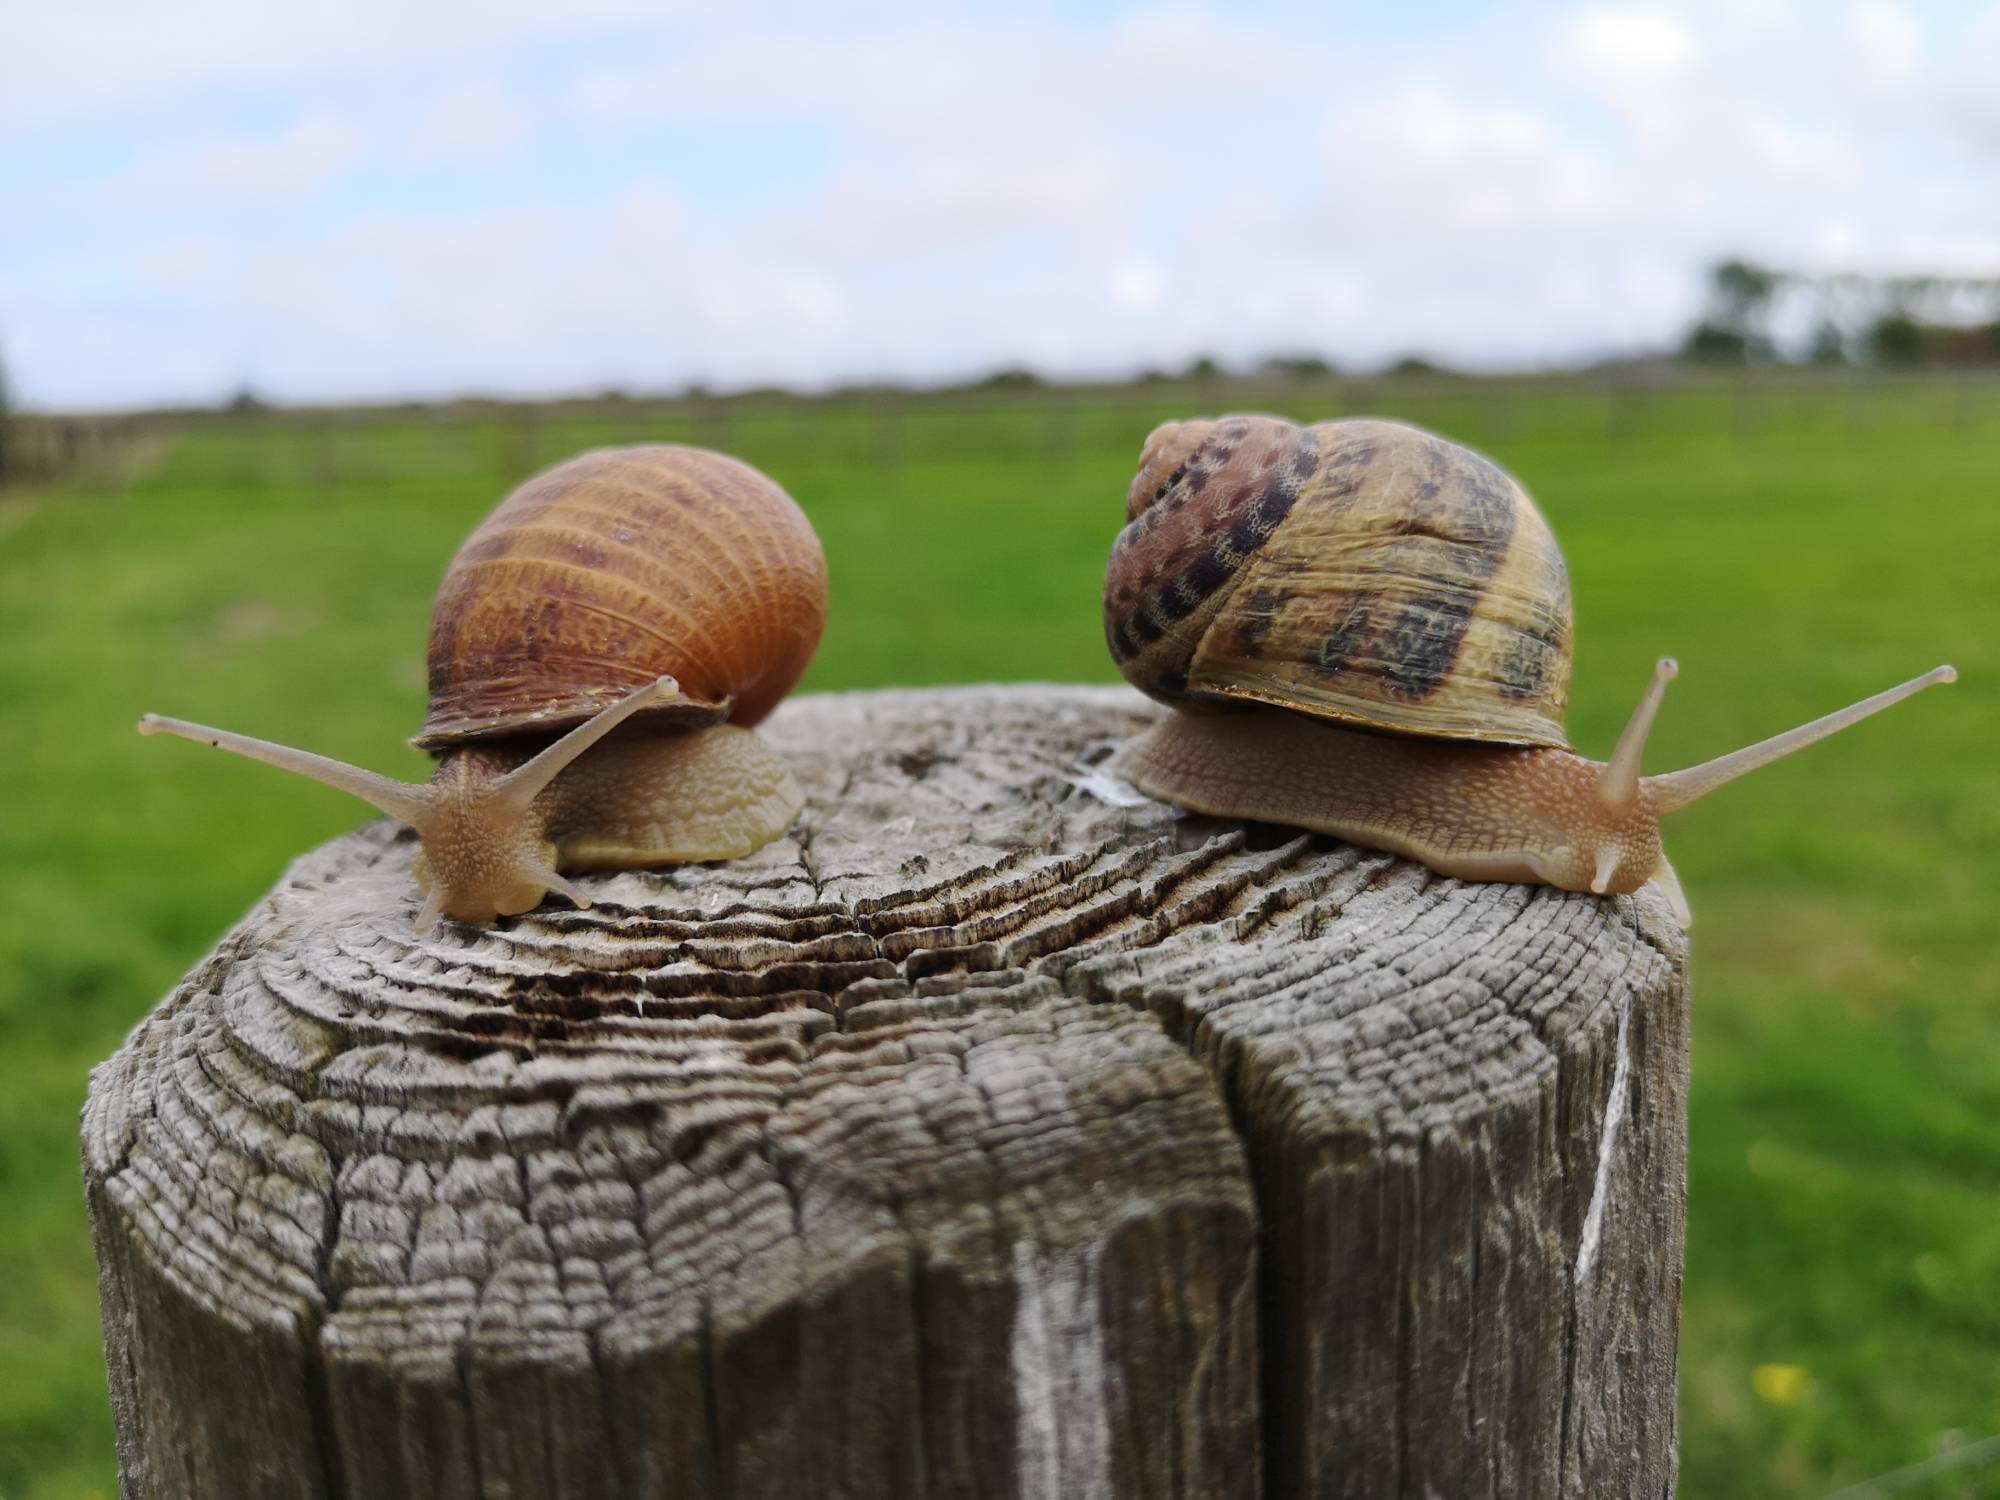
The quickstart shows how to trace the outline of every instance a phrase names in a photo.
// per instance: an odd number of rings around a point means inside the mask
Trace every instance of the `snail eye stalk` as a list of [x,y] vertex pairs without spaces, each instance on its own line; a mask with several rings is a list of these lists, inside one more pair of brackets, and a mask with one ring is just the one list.
[[1647,778],[1648,784],[1658,790],[1662,814],[1683,808],[1727,783],[1836,734],[1932,686],[1956,682],[1957,674],[1951,665],[1940,665],[1927,673],[1823,717],[1747,747],[1690,768]]

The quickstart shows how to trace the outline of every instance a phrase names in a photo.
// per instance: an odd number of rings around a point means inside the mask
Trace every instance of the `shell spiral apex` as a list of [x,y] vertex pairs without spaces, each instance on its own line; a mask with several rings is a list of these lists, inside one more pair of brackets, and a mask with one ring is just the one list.
[[587,452],[524,482],[472,533],[447,569],[433,612],[428,654],[431,709],[415,744],[428,749],[509,734],[553,732],[583,721],[652,679],[670,675],[683,694],[646,712],[686,722],[732,720],[747,727],[764,718],[802,675],[824,630],[828,572],[820,545],[803,511],[778,485],[745,463],[710,450],[676,445],[649,445]]
[[1270,704],[1325,719],[1440,738],[1560,746],[1570,683],[1573,623],[1568,572],[1549,526],[1519,484],[1489,459],[1420,429],[1382,420],[1352,419],[1301,426],[1270,416],[1231,416],[1163,425],[1147,438],[1105,580],[1105,628],[1111,652],[1126,676],[1148,694],[1177,706]]

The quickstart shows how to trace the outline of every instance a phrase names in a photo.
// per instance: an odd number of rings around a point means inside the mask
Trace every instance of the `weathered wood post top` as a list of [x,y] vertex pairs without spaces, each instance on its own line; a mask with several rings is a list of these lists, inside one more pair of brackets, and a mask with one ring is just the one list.
[[1445,880],[1409,863],[1281,829],[1189,817],[1136,797],[1094,768],[1156,710],[1128,690],[1030,687],[803,697],[768,724],[810,795],[793,835],[738,863],[591,878],[592,910],[551,905],[489,931],[447,923],[417,939],[410,836],[381,821],[306,856],[92,1077],[83,1141],[125,1495],[138,1497],[663,1496],[1667,1496],[1675,1478],[1675,1369],[1683,1243],[1687,1034],[1684,940],[1660,902]]

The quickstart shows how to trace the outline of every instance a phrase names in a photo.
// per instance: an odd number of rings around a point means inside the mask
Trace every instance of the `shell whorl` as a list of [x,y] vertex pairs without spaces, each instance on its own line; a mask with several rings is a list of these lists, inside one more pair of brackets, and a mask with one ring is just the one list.
[[1105,627],[1112,654],[1127,677],[1148,694],[1177,706],[1267,704],[1378,729],[1501,743],[1563,745],[1573,627],[1567,571],[1552,532],[1520,485],[1488,459],[1418,428],[1380,420],[1345,420],[1302,427],[1273,417],[1237,416],[1163,426],[1148,438],[1106,576]]
[[473,532],[448,567],[433,610],[428,657],[431,709],[415,744],[430,749],[506,735],[557,731],[585,720],[654,677],[673,676],[686,696],[647,713],[693,722],[729,719],[747,726],[762,720],[801,676],[824,630],[827,589],[825,558],[807,517],[781,488],[755,469],[723,454],[674,444],[587,452],[524,482]]

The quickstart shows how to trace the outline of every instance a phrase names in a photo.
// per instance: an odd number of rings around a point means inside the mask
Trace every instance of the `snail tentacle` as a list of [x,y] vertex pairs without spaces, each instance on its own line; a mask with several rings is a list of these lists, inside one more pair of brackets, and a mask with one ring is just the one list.
[[538,883],[546,890],[567,899],[578,910],[588,910],[593,904],[591,899],[583,890],[548,866],[538,861],[524,861],[519,869],[521,875]]
[[435,804],[428,786],[404,782],[308,751],[175,718],[149,713],[142,715],[136,727],[141,735],[167,734],[217,748],[291,772],[358,797],[384,813],[419,828]]
[[523,810],[561,773],[604,736],[639,710],[679,694],[678,684],[672,676],[662,676],[620,699],[529,759],[492,786],[490,793],[496,804],[513,810]]
[[432,884],[425,890],[425,898],[413,925],[414,932],[419,936],[429,935],[442,913],[445,898],[442,886]]
[[1690,768],[1646,778],[1647,783],[1656,791],[1663,814],[1686,806],[1727,783],[1840,732],[1932,686],[1956,682],[1957,673],[1951,665],[1940,665],[1931,671],[1823,717],[1747,747]]
[[1618,742],[1597,783],[1597,796],[1608,808],[1620,809],[1631,805],[1638,796],[1643,753],[1667,686],[1678,675],[1678,663],[1672,658],[1661,658],[1656,665],[1655,673]]

